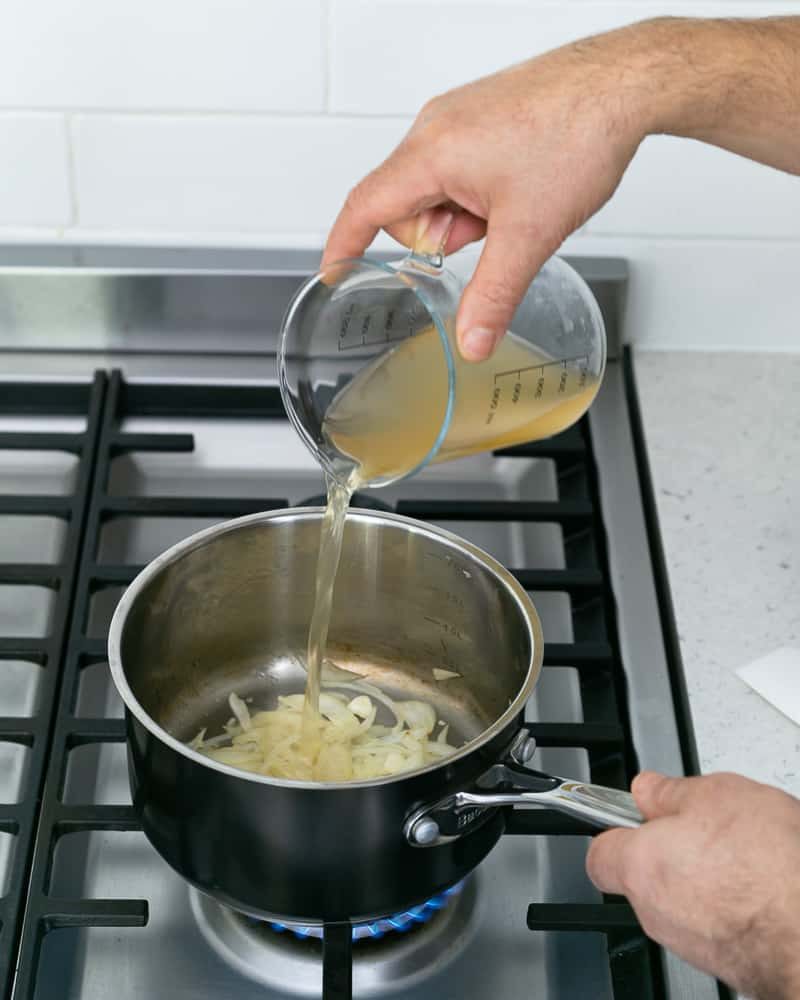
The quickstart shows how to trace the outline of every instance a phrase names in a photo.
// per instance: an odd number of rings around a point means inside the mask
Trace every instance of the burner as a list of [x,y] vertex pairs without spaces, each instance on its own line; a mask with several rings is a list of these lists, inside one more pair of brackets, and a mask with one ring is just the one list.
[[[381,918],[371,922],[355,924],[352,929],[352,937],[354,941],[365,939],[379,939],[388,933],[397,932],[404,933],[411,929],[429,922],[437,912],[445,908],[452,897],[460,893],[464,885],[463,881],[442,892],[420,905],[409,909],[390,917]],[[323,929],[321,925],[304,925],[293,923],[269,922],[269,926],[278,933],[291,932],[300,940],[311,937],[322,939]]]
[[[351,498],[349,506],[364,509],[390,513],[394,510],[391,505],[379,500],[375,499],[371,494],[363,492],[355,492]],[[315,495],[301,502],[298,506],[304,507],[309,506],[325,506],[327,502],[327,498],[323,495]]]
[[[353,937],[360,943],[353,949],[353,995],[360,998],[377,997],[404,991],[421,981],[435,976],[460,954],[472,939],[478,923],[480,875],[480,871],[460,885],[394,917],[353,926]],[[220,957],[243,975],[283,994],[317,998],[321,995],[322,973],[322,927],[271,921],[259,921],[230,909],[196,890],[190,889],[191,907],[203,936]]]

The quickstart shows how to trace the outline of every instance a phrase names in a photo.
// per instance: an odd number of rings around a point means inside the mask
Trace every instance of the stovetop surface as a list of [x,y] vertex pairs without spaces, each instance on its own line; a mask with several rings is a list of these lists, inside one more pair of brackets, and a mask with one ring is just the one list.
[[[5,383],[0,398],[0,788],[0,996],[4,1000],[91,1000],[110,997],[277,998],[290,994],[320,996],[321,966],[313,943],[300,950],[302,973],[269,986],[222,957],[197,920],[204,907],[147,843],[129,801],[122,708],[109,679],[104,640],[117,599],[141,566],[170,544],[211,523],[260,510],[301,504],[322,492],[321,476],[285,420],[276,389],[242,375],[242,359],[231,361],[224,381],[213,380],[213,358],[202,359],[203,383],[177,382],[139,357],[148,370],[144,379],[104,373],[71,384],[34,377]],[[544,625],[546,666],[526,713],[540,745],[532,765],[552,773],[624,787],[640,765],[681,773],[691,755],[681,744],[642,507],[621,362],[612,362],[588,420],[553,440],[443,465],[374,495],[400,513],[438,523],[490,552],[510,569],[532,595]],[[475,899],[452,940],[436,936],[441,917],[403,937],[409,968],[433,951],[436,969],[416,983],[365,957],[372,944],[354,946],[354,997],[393,990],[408,1000],[532,996],[546,1000],[637,1000],[718,997],[717,985],[648,943],[625,901],[601,897],[584,874],[589,828],[539,809],[509,812],[506,835],[477,871],[464,895]]]
[[[116,378],[111,384],[96,476],[100,490],[89,516],[83,604],[72,613],[73,672],[61,694],[65,766],[63,788],[50,773],[51,833],[60,832],[42,879],[49,896],[61,900],[147,900],[149,915],[146,927],[64,926],[42,936],[34,996],[41,999],[157,996],[168,988],[171,995],[261,997],[284,995],[223,961],[200,932],[187,885],[167,868],[132,821],[121,727],[122,705],[111,683],[102,647],[116,601],[135,570],[178,539],[247,507],[298,505],[322,491],[321,477],[310,456],[298,448],[286,421],[241,414],[231,417],[144,415],[136,412],[135,391]],[[603,933],[530,931],[525,921],[529,904],[603,903],[584,873],[586,836],[506,836],[474,877],[476,905],[445,969],[399,995],[483,997],[492,989],[502,996],[533,989],[540,997],[613,997],[607,941]],[[443,523],[512,567],[531,567],[544,576],[598,560],[589,513],[585,428],[544,449],[557,455],[481,456],[426,471],[416,479],[375,493],[375,500],[403,510],[434,503]],[[587,677],[566,658],[599,636],[600,658],[613,659],[598,580],[584,595],[553,587],[533,592],[549,645],[549,663],[525,713],[531,722],[583,724]],[[5,458],[18,493],[48,497],[53,504],[75,487],[77,461],[54,462],[52,452],[14,452]],[[45,588],[29,588],[35,599],[20,601],[16,588],[7,588],[0,621],[12,635],[45,636],[52,627],[52,593]],[[4,560],[59,561],[58,538],[42,530],[41,516],[18,517],[14,531],[2,531]],[[593,778],[589,749],[565,746],[538,750],[537,766],[582,780]],[[90,807],[101,823],[63,827],[64,815]],[[82,427],[72,419],[47,421],[48,433],[78,433]],[[625,780],[624,749],[620,730],[613,769],[618,784]],[[530,516],[536,504],[552,505],[553,519]],[[604,676],[610,698],[604,711],[616,714],[612,677]],[[73,711],[63,713],[71,679],[75,682]],[[8,432],[23,426],[17,418],[5,418]],[[649,947],[638,931],[646,968]],[[170,388],[160,387],[160,399],[170,400]],[[499,503],[505,516],[488,517]],[[103,810],[118,810],[106,823]],[[357,951],[355,987],[359,987]]]
[[[168,985],[173,997],[263,999],[284,996],[232,968],[210,948],[198,929],[187,884],[167,867],[140,832],[91,831],[63,836],[55,852],[51,894],[66,898],[140,897],[149,900],[149,925],[131,930],[92,927],[57,931],[46,938],[41,960],[47,972],[34,995],[41,1000],[86,1000],[156,996]],[[530,933],[525,922],[528,903],[602,902],[586,876],[583,863],[588,840],[583,837],[505,837],[477,873],[476,912],[462,950],[438,975],[400,994],[405,997],[479,998],[517,995],[524,990],[537,997],[612,998],[606,943],[602,934]],[[321,480],[311,458],[296,450],[288,425],[256,420],[239,421],[235,431],[212,420],[180,420],[158,418],[158,433],[194,433],[196,449],[179,457],[145,452],[117,459],[111,471],[110,494],[130,496],[261,496],[268,484],[270,492],[296,505],[321,490]],[[480,457],[424,473],[418,480],[375,493],[375,499],[392,505],[399,500],[558,500],[556,464],[550,459]],[[510,565],[560,569],[566,564],[562,531],[556,524],[450,521],[446,525]],[[77,748],[70,753],[63,799],[66,804],[130,804],[124,744],[100,743]],[[102,527],[98,561],[139,566],[189,532],[213,523],[213,518],[126,518]],[[529,721],[583,722],[578,671],[567,666],[546,670],[525,714]],[[82,671],[76,710],[78,717],[122,718],[122,706],[102,661]],[[573,643],[574,631],[569,595],[565,593],[533,594],[549,642]],[[541,749],[535,761],[541,769],[589,780],[587,752],[577,748]],[[113,588],[97,593],[89,614],[88,635],[102,637],[120,590]],[[157,418],[135,418],[121,423],[123,433],[153,433]]]

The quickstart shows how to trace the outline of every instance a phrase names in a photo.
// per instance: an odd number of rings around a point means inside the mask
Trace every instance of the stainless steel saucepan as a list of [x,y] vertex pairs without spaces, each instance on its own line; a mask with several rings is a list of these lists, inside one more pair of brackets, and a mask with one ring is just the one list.
[[[459,881],[483,859],[503,833],[505,805],[545,805],[605,826],[635,826],[642,820],[628,793],[540,774],[523,766],[536,746],[522,722],[523,709],[540,676],[543,651],[541,627],[531,599],[508,572],[490,556],[448,532],[392,514],[352,510],[347,519],[328,645],[330,659],[397,697],[427,700],[450,726],[450,742],[461,747],[450,759],[399,776],[352,783],[302,783],[244,772],[209,759],[185,745],[203,726],[216,733],[229,714],[227,699],[231,690],[269,709],[280,694],[302,691],[305,678],[302,666],[313,599],[322,510],[309,508],[260,514],[221,524],[184,540],[153,561],[129,587],[116,609],[108,639],[112,677],[125,703],[133,802],[148,837],[171,866],[202,890],[243,911],[266,917],[307,921],[360,920],[402,910]],[[444,667],[461,676],[437,682],[432,669]]]

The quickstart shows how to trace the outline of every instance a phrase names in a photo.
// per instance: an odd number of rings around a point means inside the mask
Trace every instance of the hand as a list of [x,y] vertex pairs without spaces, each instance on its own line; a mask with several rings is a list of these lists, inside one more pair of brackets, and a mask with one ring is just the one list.
[[461,352],[469,361],[487,358],[509,326],[516,307],[544,261],[611,196],[646,130],[635,109],[642,88],[630,90],[626,78],[635,59],[636,33],[626,30],[579,42],[445,94],[426,105],[403,141],[387,160],[352,190],[331,231],[323,258],[323,267],[339,259],[361,255],[381,227],[407,246],[434,253],[445,239],[448,253],[486,235],[487,241],[473,279],[463,295],[456,323]]
[[800,991],[800,801],[780,791],[733,774],[677,779],[646,772],[636,778],[631,789],[647,823],[637,830],[611,830],[595,838],[587,857],[587,873],[602,892],[627,895],[647,935],[696,966],[722,979],[740,991],[759,1000],[796,1000]]
[[362,254],[381,227],[407,246],[435,252],[444,236],[448,253],[486,235],[488,239],[473,279],[463,295],[456,324],[461,353],[470,361],[487,358],[508,327],[516,307],[542,264],[614,191],[644,132],[634,118],[628,115],[619,90],[626,69],[597,40],[575,44],[445,94],[425,106],[406,137],[388,159],[352,190],[329,235],[322,264]]

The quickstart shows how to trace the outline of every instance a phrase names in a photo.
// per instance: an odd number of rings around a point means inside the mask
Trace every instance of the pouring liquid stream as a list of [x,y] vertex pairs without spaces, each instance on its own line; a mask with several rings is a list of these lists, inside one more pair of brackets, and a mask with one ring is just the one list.
[[318,728],[319,706],[323,661],[330,622],[336,573],[340,559],[346,514],[350,499],[357,485],[357,477],[351,476],[344,481],[328,476],[327,489],[327,505],[321,528],[314,605],[309,631],[307,651],[307,677],[304,712],[304,727],[309,739],[314,740],[314,730]]

